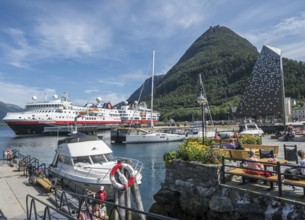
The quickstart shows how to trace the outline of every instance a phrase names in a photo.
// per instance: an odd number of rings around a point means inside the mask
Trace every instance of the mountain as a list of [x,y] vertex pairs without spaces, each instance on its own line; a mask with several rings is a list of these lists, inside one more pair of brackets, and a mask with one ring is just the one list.
[[[151,78],[145,80],[145,81],[140,88],[139,88],[126,100],[129,102],[138,101],[139,98],[142,98],[147,96],[151,94],[152,77],[149,77]],[[158,86],[162,80],[165,75],[158,75],[154,76],[154,87]]]
[[[227,27],[220,26],[210,27],[210,28],[197,39],[193,43],[175,65],[155,84],[154,99],[154,109],[160,111],[161,115],[161,120],[167,120],[171,118],[177,121],[192,120],[200,120],[201,116],[200,105],[195,101],[199,91],[199,74],[201,74],[213,120],[221,120],[228,119],[231,113],[231,107],[235,107],[239,105],[240,98],[249,82],[249,78],[259,54],[256,48],[246,39],[238,35]],[[285,58],[282,58],[283,64],[285,88],[285,96],[297,100],[299,105],[303,104],[305,100],[305,63]],[[146,79],[147,87],[145,84],[146,91],[142,93],[142,99],[150,105],[150,92],[151,88],[150,84]],[[132,98],[138,97],[140,87],[128,100]]]
[[0,121],[2,121],[2,120],[8,111],[9,112],[16,112],[24,110],[20,107],[16,105],[10,104],[5,103],[0,101]]
[[[179,60],[166,74],[155,88],[154,101],[154,109],[160,111],[162,119],[189,120],[200,117],[200,106],[195,102],[199,91],[199,74],[202,74],[203,83],[211,111],[214,119],[220,119],[229,113],[230,107],[238,105],[239,99],[247,83],[253,67],[259,54],[256,48],[247,40],[239,36],[227,27],[216,26],[211,27],[194,42]],[[148,101],[151,97],[147,96],[142,99]]]

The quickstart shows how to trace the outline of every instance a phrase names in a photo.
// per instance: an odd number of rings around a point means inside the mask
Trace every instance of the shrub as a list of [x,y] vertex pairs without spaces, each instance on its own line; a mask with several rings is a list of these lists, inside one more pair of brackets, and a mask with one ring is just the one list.
[[172,162],[172,160],[176,159],[180,159],[186,161],[196,161],[207,164],[217,164],[221,163],[221,158],[223,155],[219,149],[215,149],[202,145],[202,140],[200,143],[197,139],[195,142],[193,138],[184,142],[179,145],[178,150],[179,151],[172,151],[174,150],[169,151],[164,154],[163,158],[166,163],[168,163]]
[[173,160],[178,159],[178,152],[173,150],[171,150],[167,152],[163,155],[163,160],[167,163],[171,163]]
[[262,144],[262,138],[257,136],[247,136],[243,135],[239,140],[242,144],[255,144],[259,145]]

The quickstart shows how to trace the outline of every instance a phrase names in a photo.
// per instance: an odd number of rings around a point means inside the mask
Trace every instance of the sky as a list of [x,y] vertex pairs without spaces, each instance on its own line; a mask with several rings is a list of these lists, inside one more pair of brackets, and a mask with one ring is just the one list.
[[260,52],[264,44],[282,49],[282,56],[294,60],[305,61],[305,4],[303,0],[155,0],[64,0],[0,0],[0,101],[22,107],[34,96],[39,100],[51,100],[54,94],[61,96],[64,92],[68,93],[73,104],[84,105],[89,102],[95,102],[96,97],[100,97],[106,102],[116,104],[127,99],[148,78],[152,76],[152,51],[155,50],[154,75],[166,74],[169,69],[177,63],[180,58],[193,42],[212,26],[218,25],[227,27],[251,42]]

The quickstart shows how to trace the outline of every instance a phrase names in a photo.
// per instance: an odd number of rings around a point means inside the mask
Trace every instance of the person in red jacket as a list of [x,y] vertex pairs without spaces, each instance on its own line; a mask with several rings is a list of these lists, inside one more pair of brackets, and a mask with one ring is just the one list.
[[105,190],[104,191],[104,186],[100,186],[100,190],[98,191],[97,191],[96,195],[97,193],[97,198],[102,201],[106,201],[107,194]]

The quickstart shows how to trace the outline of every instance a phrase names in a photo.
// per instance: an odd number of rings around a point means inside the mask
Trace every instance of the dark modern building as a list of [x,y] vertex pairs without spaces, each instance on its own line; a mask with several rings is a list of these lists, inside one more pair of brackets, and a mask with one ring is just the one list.
[[284,119],[285,112],[284,83],[282,61],[281,54],[281,50],[270,46],[264,45],[261,51],[260,56],[256,62],[251,75],[250,80],[242,95],[240,103],[237,109],[237,115],[238,115],[244,118],[252,118],[255,120],[263,118],[268,118],[273,119],[277,118]]

